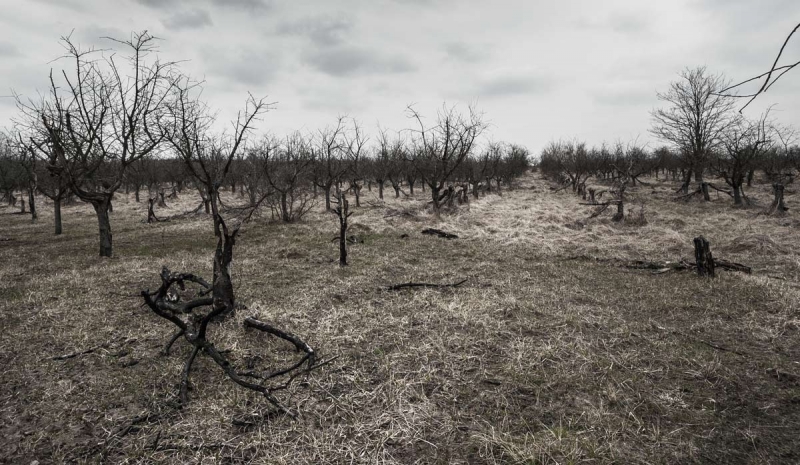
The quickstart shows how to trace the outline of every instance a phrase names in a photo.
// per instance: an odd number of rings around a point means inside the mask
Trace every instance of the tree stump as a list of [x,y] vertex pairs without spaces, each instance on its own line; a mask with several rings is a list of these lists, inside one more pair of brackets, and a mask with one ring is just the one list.
[[698,275],[700,276],[713,278],[715,275],[715,263],[710,248],[709,242],[702,236],[701,236],[694,239],[695,256]]

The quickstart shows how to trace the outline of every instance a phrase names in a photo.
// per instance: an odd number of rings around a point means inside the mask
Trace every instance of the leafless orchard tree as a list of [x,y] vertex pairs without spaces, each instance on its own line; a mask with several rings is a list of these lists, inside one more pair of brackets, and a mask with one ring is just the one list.
[[740,115],[734,119],[723,135],[722,140],[722,145],[712,165],[713,170],[722,177],[731,189],[730,194],[736,206],[741,206],[745,201],[749,202],[743,190],[747,175],[774,145],[769,124],[767,120],[768,113],[764,113],[758,120],[750,120]]
[[265,176],[276,197],[276,204],[281,221],[287,223],[299,220],[315,205],[313,197],[307,188],[311,180],[314,160],[312,150],[307,139],[298,131],[286,137],[285,142],[281,143],[270,137],[264,138],[254,152],[261,158]]
[[703,172],[710,160],[711,153],[720,146],[724,132],[730,124],[734,101],[731,97],[719,94],[727,85],[723,77],[719,75],[711,75],[704,67],[682,70],[679,80],[672,82],[666,92],[657,94],[658,99],[667,104],[667,108],[653,110],[651,114],[653,124],[650,132],[657,137],[672,144],[685,160],[685,164],[689,167],[682,189],[687,194],[693,172],[697,181],[703,181]]
[[424,177],[424,182],[430,187],[433,209],[438,214],[442,204],[450,191],[445,189],[451,177],[472,151],[477,138],[483,133],[487,126],[482,115],[471,105],[466,115],[458,112],[456,108],[444,106],[437,113],[436,121],[431,125],[427,125],[422,117],[412,106],[407,107],[409,117],[416,121],[418,128],[411,130],[414,153],[413,163],[418,172]]
[[347,158],[347,169],[346,173],[348,178],[349,186],[347,190],[353,192],[356,202],[356,207],[360,207],[360,195],[363,184],[364,176],[362,163],[365,155],[365,149],[368,138],[365,134],[363,128],[355,119],[351,119],[352,127],[350,130],[345,132],[345,151]]
[[232,162],[240,150],[244,150],[247,136],[252,132],[254,122],[271,107],[264,99],[257,99],[250,95],[246,103],[246,107],[232,124],[233,133],[229,135],[216,136],[211,133],[214,120],[206,105],[194,96],[199,85],[182,76],[172,82],[168,110],[169,116],[160,129],[165,139],[184,162],[190,174],[202,189],[210,207],[213,219],[213,229],[217,242],[213,262],[214,266],[212,286],[213,306],[212,313],[216,315],[232,312],[234,308],[234,294],[229,269],[233,256],[233,248],[242,224],[249,218],[255,207],[234,214],[233,223],[229,225],[223,216],[219,190],[226,180]]
[[111,43],[123,49],[126,54],[121,60],[117,54],[91,49],[83,50],[68,37],[61,38],[66,54],[63,58],[71,62],[72,70],[63,69],[59,76],[51,71],[49,95],[40,102],[25,102],[17,96],[17,103],[24,117],[18,124],[32,133],[30,138],[47,158],[48,169],[67,180],[72,191],[83,201],[91,204],[97,214],[100,242],[100,256],[111,257],[113,252],[111,226],[109,216],[112,198],[124,181],[124,174],[131,164],[158,150],[164,140],[159,130],[166,115],[166,100],[171,82],[176,72],[175,63],[148,59],[156,49],[154,37],[146,32],[135,33],[127,40],[109,39]]
[[[178,398],[181,405],[187,403],[190,372],[197,355],[203,353],[210,357],[232,381],[241,386],[261,394],[282,412],[289,413],[275,397],[274,392],[286,388],[296,376],[315,368],[316,354],[312,348],[298,337],[252,317],[245,319],[245,326],[270,334],[290,343],[305,354],[298,361],[282,369],[264,374],[254,371],[238,371],[231,362],[207,337],[207,328],[215,318],[233,312],[236,306],[230,268],[233,257],[233,249],[242,226],[249,220],[266,196],[253,203],[249,202],[243,207],[224,207],[220,197],[220,190],[238,153],[246,151],[247,140],[260,116],[270,109],[270,104],[263,99],[257,99],[250,95],[244,109],[232,124],[232,133],[218,136],[212,134],[213,118],[205,105],[197,97],[198,84],[182,77],[173,81],[170,92],[168,124],[161,126],[163,136],[183,161],[197,184],[204,190],[213,218],[213,228],[217,241],[213,262],[213,279],[211,285],[200,277],[187,273],[174,273],[165,267],[160,274],[161,284],[155,292],[144,290],[141,294],[145,303],[156,314],[174,324],[178,330],[165,346],[164,352],[168,354],[171,346],[182,336],[194,348],[184,364]],[[181,291],[185,291],[185,285],[194,283],[202,288],[188,300],[181,302]],[[280,378],[286,379],[282,384],[273,385],[267,383]],[[202,307],[211,307],[206,313],[200,313]]]
[[334,126],[327,127],[319,131],[314,140],[314,166],[313,181],[315,185],[323,190],[325,197],[325,205],[326,211],[331,211],[331,196],[333,188],[338,185],[347,170],[347,166],[344,162],[346,144],[343,138],[346,130],[346,117],[340,116]]

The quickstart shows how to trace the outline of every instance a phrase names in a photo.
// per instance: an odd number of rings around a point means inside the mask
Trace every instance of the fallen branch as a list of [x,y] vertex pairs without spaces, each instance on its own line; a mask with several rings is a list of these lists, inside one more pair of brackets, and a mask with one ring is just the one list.
[[431,235],[436,235],[442,238],[449,239],[457,239],[458,237],[457,235],[449,233],[446,232],[441,230],[430,228],[429,228],[422,231],[422,234]]
[[386,288],[389,291],[393,291],[408,288],[445,288],[452,287],[454,288],[459,286],[467,281],[467,278],[466,278],[456,283],[448,284],[419,283],[410,282],[406,283],[393,285]]

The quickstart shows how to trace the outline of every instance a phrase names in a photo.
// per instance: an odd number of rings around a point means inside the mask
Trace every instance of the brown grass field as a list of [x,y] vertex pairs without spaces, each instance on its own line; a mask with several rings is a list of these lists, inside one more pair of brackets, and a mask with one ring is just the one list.
[[[339,358],[295,383],[279,397],[299,418],[270,415],[272,407],[262,398],[231,383],[208,358],[200,358],[193,370],[189,404],[180,410],[173,407],[181,368],[190,346],[179,341],[169,357],[158,353],[173,329],[142,305],[139,290],[157,287],[160,267],[210,276],[214,240],[209,216],[202,215],[145,225],[146,205],[120,193],[112,217],[115,259],[97,258],[97,225],[92,209],[84,204],[64,208],[64,235],[53,236],[51,206],[40,199],[38,222],[0,206],[0,259],[0,462],[5,463],[427,463],[711,463],[800,463],[800,216],[800,195],[787,193],[788,216],[757,215],[772,199],[766,183],[747,191],[759,206],[736,210],[726,195],[709,201],[673,202],[674,183],[647,180],[651,185],[631,188],[627,224],[611,223],[611,212],[587,220],[592,210],[569,192],[554,193],[539,175],[526,178],[516,190],[489,195],[437,220],[423,209],[425,192],[412,199],[389,199],[381,206],[373,189],[351,219],[352,232],[366,236],[365,243],[350,247],[350,267],[337,267],[336,218],[317,207],[301,224],[270,223],[268,212],[246,225],[234,251],[233,274],[238,300],[249,308],[211,328],[210,339],[236,362],[260,356],[266,368],[295,355],[290,345],[244,329],[241,320],[252,314],[304,337],[322,356]],[[692,238],[703,233],[716,256],[753,266],[752,275],[722,271],[711,281],[688,271],[659,274],[621,266],[627,260],[693,260]],[[468,279],[460,288],[386,291],[385,286],[408,281],[447,283]],[[159,215],[177,214],[198,204],[188,191]],[[420,234],[424,227],[437,227],[461,236],[451,241]],[[64,360],[53,357],[100,346],[96,351]],[[642,210],[646,224],[634,220]]]

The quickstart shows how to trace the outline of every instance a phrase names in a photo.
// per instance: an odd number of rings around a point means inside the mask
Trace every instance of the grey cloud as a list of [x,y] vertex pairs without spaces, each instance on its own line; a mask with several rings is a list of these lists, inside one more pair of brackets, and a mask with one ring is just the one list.
[[656,94],[656,89],[650,90],[642,88],[632,88],[626,89],[598,89],[593,92],[593,98],[596,103],[607,106],[613,106],[617,107],[624,106],[638,106],[653,105],[657,103]]
[[112,27],[106,27],[95,25],[90,25],[84,28],[77,29],[73,36],[77,43],[83,48],[93,47],[97,49],[111,48],[114,44],[108,38],[120,40],[125,40],[131,37],[131,32]]
[[286,22],[278,25],[277,30],[278,34],[287,35],[303,36],[307,37],[319,46],[325,46],[338,44],[342,42],[344,38],[352,29],[352,23],[348,18],[342,17],[312,17],[290,22]]
[[85,4],[79,0],[34,0],[37,2],[60,7],[66,8],[74,11],[81,12],[86,11],[87,9]]
[[211,3],[217,6],[221,7],[245,10],[252,12],[261,12],[266,11],[272,8],[272,2],[265,0],[211,0]]
[[[271,0],[209,0],[208,4],[219,8],[236,9],[252,12],[264,11],[269,10],[272,6]],[[187,7],[196,6],[200,2],[188,0],[134,0],[135,2],[154,9],[171,10],[180,7]],[[42,1],[54,1],[52,0],[39,0]]]
[[[244,86],[253,87],[265,85],[273,81],[278,74],[282,64],[281,58],[276,54],[266,51],[247,49],[234,53],[229,53],[228,51],[216,50],[205,54],[204,60],[210,68],[212,73]],[[259,89],[250,89],[255,93]]]
[[182,3],[182,0],[134,0],[135,2],[151,8],[162,9],[168,9],[178,5]]
[[585,28],[601,30],[609,30],[622,34],[636,34],[647,30],[651,25],[652,19],[642,15],[635,15],[629,12],[624,13],[612,12],[609,16],[604,18],[590,17],[592,18],[584,17],[574,23],[580,28]]
[[641,17],[636,17],[629,15],[613,15],[608,21],[609,26],[616,32],[627,34],[634,34],[646,30],[649,24],[648,19]]
[[212,25],[211,17],[207,11],[200,9],[193,9],[173,14],[162,22],[166,28],[174,30],[195,29],[207,26]]
[[485,46],[480,46],[469,44],[462,42],[452,42],[445,45],[445,51],[448,57],[454,60],[472,63],[480,61],[488,57],[488,53]]
[[13,57],[21,55],[19,51],[16,46],[10,43],[4,42],[0,42],[0,57]]
[[391,74],[408,73],[416,70],[416,66],[405,57],[397,55],[388,56],[381,52],[357,47],[348,46],[317,50],[305,56],[305,62],[321,72],[337,77],[348,76],[360,73]]
[[553,86],[551,81],[541,76],[501,76],[486,80],[479,84],[475,92],[480,96],[501,97],[534,94],[539,94],[550,90]]

